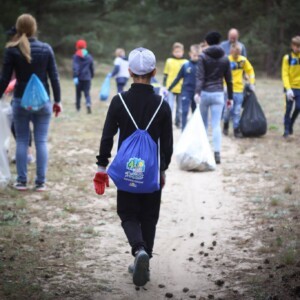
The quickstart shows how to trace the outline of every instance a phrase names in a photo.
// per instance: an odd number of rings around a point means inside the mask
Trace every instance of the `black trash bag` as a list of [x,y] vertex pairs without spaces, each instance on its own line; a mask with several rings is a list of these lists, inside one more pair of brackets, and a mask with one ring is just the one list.
[[254,92],[250,90],[248,86],[246,86],[244,92],[244,98],[243,105],[244,109],[241,116],[240,123],[240,129],[243,136],[248,137],[256,137],[264,135],[267,131],[267,121],[263,111],[260,105]]

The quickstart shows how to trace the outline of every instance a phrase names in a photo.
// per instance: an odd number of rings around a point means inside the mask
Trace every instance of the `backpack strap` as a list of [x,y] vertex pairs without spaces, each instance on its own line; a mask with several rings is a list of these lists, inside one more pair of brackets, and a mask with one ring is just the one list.
[[145,130],[147,131],[150,126],[152,123],[160,108],[163,102],[163,96],[161,96],[161,101],[157,109],[154,114]]
[[291,65],[292,58],[292,54],[290,52],[288,55],[288,64]]
[[[125,103],[125,102],[121,94],[122,93],[118,93],[119,96],[127,112],[134,124],[137,130],[138,129],[139,129],[134,119]],[[147,131],[150,126],[152,123],[160,108],[163,102],[163,96],[161,96],[161,101],[157,109],[151,119],[145,130]]]
[[138,129],[139,129],[136,123],[129,110],[125,103],[125,102],[121,94],[122,93],[118,93],[119,96],[127,112],[134,124],[137,130]]

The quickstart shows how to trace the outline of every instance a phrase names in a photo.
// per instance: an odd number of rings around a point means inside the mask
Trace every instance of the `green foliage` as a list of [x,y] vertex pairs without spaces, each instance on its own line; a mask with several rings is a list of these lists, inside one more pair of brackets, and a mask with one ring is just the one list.
[[[219,30],[226,40],[228,30],[232,27],[239,28],[241,36],[240,40],[246,44],[249,58],[256,70],[264,71],[271,75],[279,72],[282,56],[288,51],[291,37],[299,33],[300,27],[297,13],[300,9],[300,1],[294,0],[263,0],[246,1],[227,0],[222,2],[205,0],[188,0],[184,1],[176,0],[56,0],[49,1],[32,0],[1,0],[0,9],[4,13],[0,21],[0,29],[2,33],[13,25],[18,15],[27,12],[32,14],[38,19],[40,39],[51,44],[58,55],[70,58],[74,51],[74,45],[77,39],[82,38],[88,40],[88,47],[90,52],[104,62],[111,62],[115,48],[122,47],[128,50],[141,45],[151,48],[156,54],[159,60],[164,60],[171,55],[171,45],[177,41],[184,43],[187,51],[190,45],[202,41],[206,33],[211,30]],[[4,45],[6,38],[4,34],[0,36],[0,44]]]

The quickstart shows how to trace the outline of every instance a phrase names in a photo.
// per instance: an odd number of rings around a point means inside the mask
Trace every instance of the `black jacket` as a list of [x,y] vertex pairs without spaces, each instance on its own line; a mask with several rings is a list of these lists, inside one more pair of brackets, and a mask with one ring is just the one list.
[[29,38],[30,44],[32,61],[29,64],[17,46],[5,49],[2,73],[0,81],[0,96],[1,98],[12,77],[13,71],[15,71],[17,81],[14,92],[14,97],[21,98],[27,83],[34,72],[36,74],[44,85],[47,92],[50,96],[49,86],[47,77],[49,76],[53,91],[55,102],[60,102],[60,88],[59,77],[53,51],[50,45],[41,42],[34,38]]
[[224,50],[219,46],[215,45],[209,47],[203,51],[199,58],[196,74],[196,86],[195,93],[199,94],[203,91],[210,92],[223,92],[223,79],[225,79],[227,86],[228,99],[232,99],[232,78],[230,64],[229,59],[224,54]]
[[[101,140],[99,154],[97,157],[97,164],[104,167],[108,165],[113,145],[113,136],[119,131],[119,139],[118,150],[124,140],[132,134],[136,129],[123,104],[117,94],[112,100],[107,113]],[[123,98],[138,127],[141,129],[145,129],[159,105],[161,100],[160,96],[156,95],[152,86],[145,84],[132,84],[130,89],[126,92],[122,93]],[[162,105],[148,131],[148,132],[155,142],[158,143],[158,139],[160,139],[161,172],[167,169],[173,152],[173,137],[171,111],[167,102],[163,101]]]
[[73,54],[73,78],[77,77],[79,80],[86,81],[90,81],[94,76],[93,59],[91,55],[89,54],[83,57],[81,57],[75,54],[74,56]]

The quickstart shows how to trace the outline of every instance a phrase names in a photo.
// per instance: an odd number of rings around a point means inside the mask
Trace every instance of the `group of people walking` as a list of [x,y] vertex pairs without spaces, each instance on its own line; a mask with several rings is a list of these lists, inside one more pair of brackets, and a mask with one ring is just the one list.
[[[192,44],[189,52],[190,60],[183,59],[184,47],[181,43],[174,43],[172,50],[173,57],[167,59],[164,70],[164,85],[169,91],[166,101],[156,94],[151,82],[156,73],[156,57],[150,49],[138,48],[130,52],[127,60],[124,49],[117,49],[113,72],[109,75],[116,78],[117,89],[119,94],[113,97],[106,116],[97,161],[98,169],[94,178],[95,193],[102,195],[110,184],[107,170],[115,136],[119,132],[118,150],[135,131],[147,132],[157,146],[157,154],[159,165],[159,185],[154,193],[133,193],[117,189],[117,212],[135,259],[129,267],[135,285],[144,286],[150,279],[149,261],[153,253],[156,225],[158,221],[161,201],[161,193],[166,181],[166,171],[170,163],[173,151],[172,112],[176,104],[175,125],[185,130],[189,108],[194,111],[198,102],[205,127],[208,128],[208,112],[210,111],[213,136],[213,146],[216,162],[221,163],[221,120],[224,115],[224,134],[228,134],[229,120],[233,119],[234,135],[239,138],[239,118],[243,96],[243,80],[246,75],[252,90],[254,90],[255,79],[253,67],[247,59],[245,46],[238,41],[238,31],[233,29],[229,31],[228,40],[220,44],[222,36],[217,32],[210,32],[205,36],[203,45]],[[0,98],[10,82],[14,71],[16,79],[16,83],[13,100],[13,116],[17,143],[16,152],[17,178],[14,187],[19,190],[27,190],[27,152],[30,135],[30,123],[33,123],[33,133],[36,150],[36,168],[35,191],[46,191],[45,185],[48,160],[47,138],[52,111],[57,117],[62,110],[61,101],[60,83],[53,50],[49,45],[36,39],[37,25],[33,16],[24,13],[16,20],[16,33],[5,49],[0,86]],[[294,37],[292,41],[292,52],[284,57],[282,71],[287,105],[284,124],[285,126],[284,137],[293,133],[293,126],[300,109],[300,37]],[[80,95],[85,92],[87,112],[91,114],[91,102],[89,91],[94,73],[92,56],[88,53],[86,40],[79,40],[76,44],[76,52],[73,57],[73,79],[76,86],[76,109],[80,111]],[[32,111],[22,107],[22,97],[32,74],[36,74],[47,92],[49,100],[37,111]],[[134,82],[126,92],[122,91],[130,75]],[[54,102],[50,102],[49,78],[52,87]],[[142,164],[137,166],[139,172],[143,172],[146,166]]]

